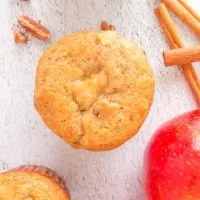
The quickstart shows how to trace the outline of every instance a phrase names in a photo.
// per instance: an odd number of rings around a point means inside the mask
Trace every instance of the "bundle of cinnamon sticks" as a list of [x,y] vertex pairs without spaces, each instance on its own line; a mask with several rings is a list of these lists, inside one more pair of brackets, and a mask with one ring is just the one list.
[[[185,46],[181,38],[181,36],[175,24],[169,14],[167,7],[177,15],[182,21],[188,25],[200,36],[200,15],[192,9],[186,1],[187,0],[162,0],[162,3],[155,9],[155,13],[165,34],[169,41],[170,47],[173,49],[182,48],[186,47]],[[200,104],[200,83],[196,72],[192,63],[187,64],[181,65],[182,70],[185,77],[196,98],[198,104]]]

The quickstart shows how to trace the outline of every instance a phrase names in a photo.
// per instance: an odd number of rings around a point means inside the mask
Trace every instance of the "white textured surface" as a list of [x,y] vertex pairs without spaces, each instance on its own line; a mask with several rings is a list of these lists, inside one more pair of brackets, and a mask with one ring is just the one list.
[[[37,164],[47,166],[55,170],[65,178],[71,193],[72,200],[145,200],[144,195],[142,181],[143,153],[146,145],[150,137],[158,126],[166,120],[180,113],[193,109],[197,107],[190,91],[181,73],[176,68],[166,69],[162,63],[161,53],[168,46],[155,17],[152,10],[159,1],[153,0],[32,0],[30,4],[16,0],[1,0],[0,5],[0,117],[0,170],[9,169],[24,164]],[[62,36],[74,31],[85,29],[94,29],[99,28],[99,23],[103,18],[116,25],[119,32],[128,38],[136,42],[146,50],[148,57],[153,68],[156,80],[156,91],[155,100],[149,116],[138,135],[122,147],[110,152],[93,153],[81,150],[73,150],[44,126],[33,106],[33,98],[34,78],[36,66],[39,58],[45,48],[51,43],[57,40]],[[16,22],[16,16],[22,12],[41,20],[50,30],[53,34],[52,40],[47,43],[41,42],[33,39],[26,45],[18,45],[13,44],[12,30],[15,26]],[[189,46],[198,45],[198,40],[189,28],[176,19],[176,21],[182,32],[183,38]],[[190,0],[195,6],[200,8],[199,0]]]

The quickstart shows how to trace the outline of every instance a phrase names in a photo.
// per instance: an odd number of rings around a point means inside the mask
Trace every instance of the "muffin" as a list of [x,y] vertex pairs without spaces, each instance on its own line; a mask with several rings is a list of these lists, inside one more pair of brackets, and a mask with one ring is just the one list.
[[55,174],[54,172],[49,169],[37,166],[23,166],[16,169],[6,172],[0,174],[0,199],[3,200],[70,200],[68,192],[62,179]]
[[109,150],[113,149],[121,145],[136,134],[144,121],[148,113],[152,103],[154,94],[154,80],[151,68],[144,52],[139,47],[118,34],[114,31],[83,31],[74,33],[62,39],[46,50],[40,60],[37,68],[34,101],[36,109],[47,126],[54,132],[62,138],[74,148],[81,148],[94,151]]

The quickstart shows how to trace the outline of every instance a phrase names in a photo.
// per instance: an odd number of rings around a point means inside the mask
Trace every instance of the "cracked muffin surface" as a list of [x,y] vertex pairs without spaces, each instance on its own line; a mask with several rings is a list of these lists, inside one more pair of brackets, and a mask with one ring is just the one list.
[[144,121],[152,104],[154,92],[154,80],[151,68],[144,52],[136,45],[119,35],[114,31],[83,31],[69,35],[53,45],[45,51],[39,62],[36,75],[36,80],[34,100],[36,109],[41,116],[46,125],[54,132],[75,148],[81,148],[94,151],[106,150],[110,150],[119,146],[136,134]]
[[46,168],[35,166],[23,166],[0,174],[0,199],[3,200],[70,200],[68,192],[62,179],[51,170]]

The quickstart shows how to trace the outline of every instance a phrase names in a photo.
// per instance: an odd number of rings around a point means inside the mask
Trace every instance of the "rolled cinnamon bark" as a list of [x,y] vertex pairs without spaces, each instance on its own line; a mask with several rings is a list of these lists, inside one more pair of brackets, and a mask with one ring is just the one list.
[[187,5],[185,1],[173,0],[162,0],[163,3],[174,12],[177,16],[181,18],[183,22],[187,24],[199,35],[200,35],[200,26],[199,17],[197,13],[192,10],[192,8]]
[[[164,3],[162,3],[155,9],[155,13],[159,21],[161,26],[163,29],[165,34],[169,41],[170,45],[172,49],[182,48],[186,47],[185,46],[182,40],[179,32],[173,21],[170,16]],[[193,92],[195,96],[198,103],[199,105],[200,103],[200,86],[197,74],[192,64],[190,63],[191,64],[181,65],[181,66],[184,76]]]
[[175,49],[164,51],[163,55],[164,59],[164,62],[166,66],[171,66],[178,65],[187,64],[195,62],[200,61],[200,48],[181,48],[179,49]]

